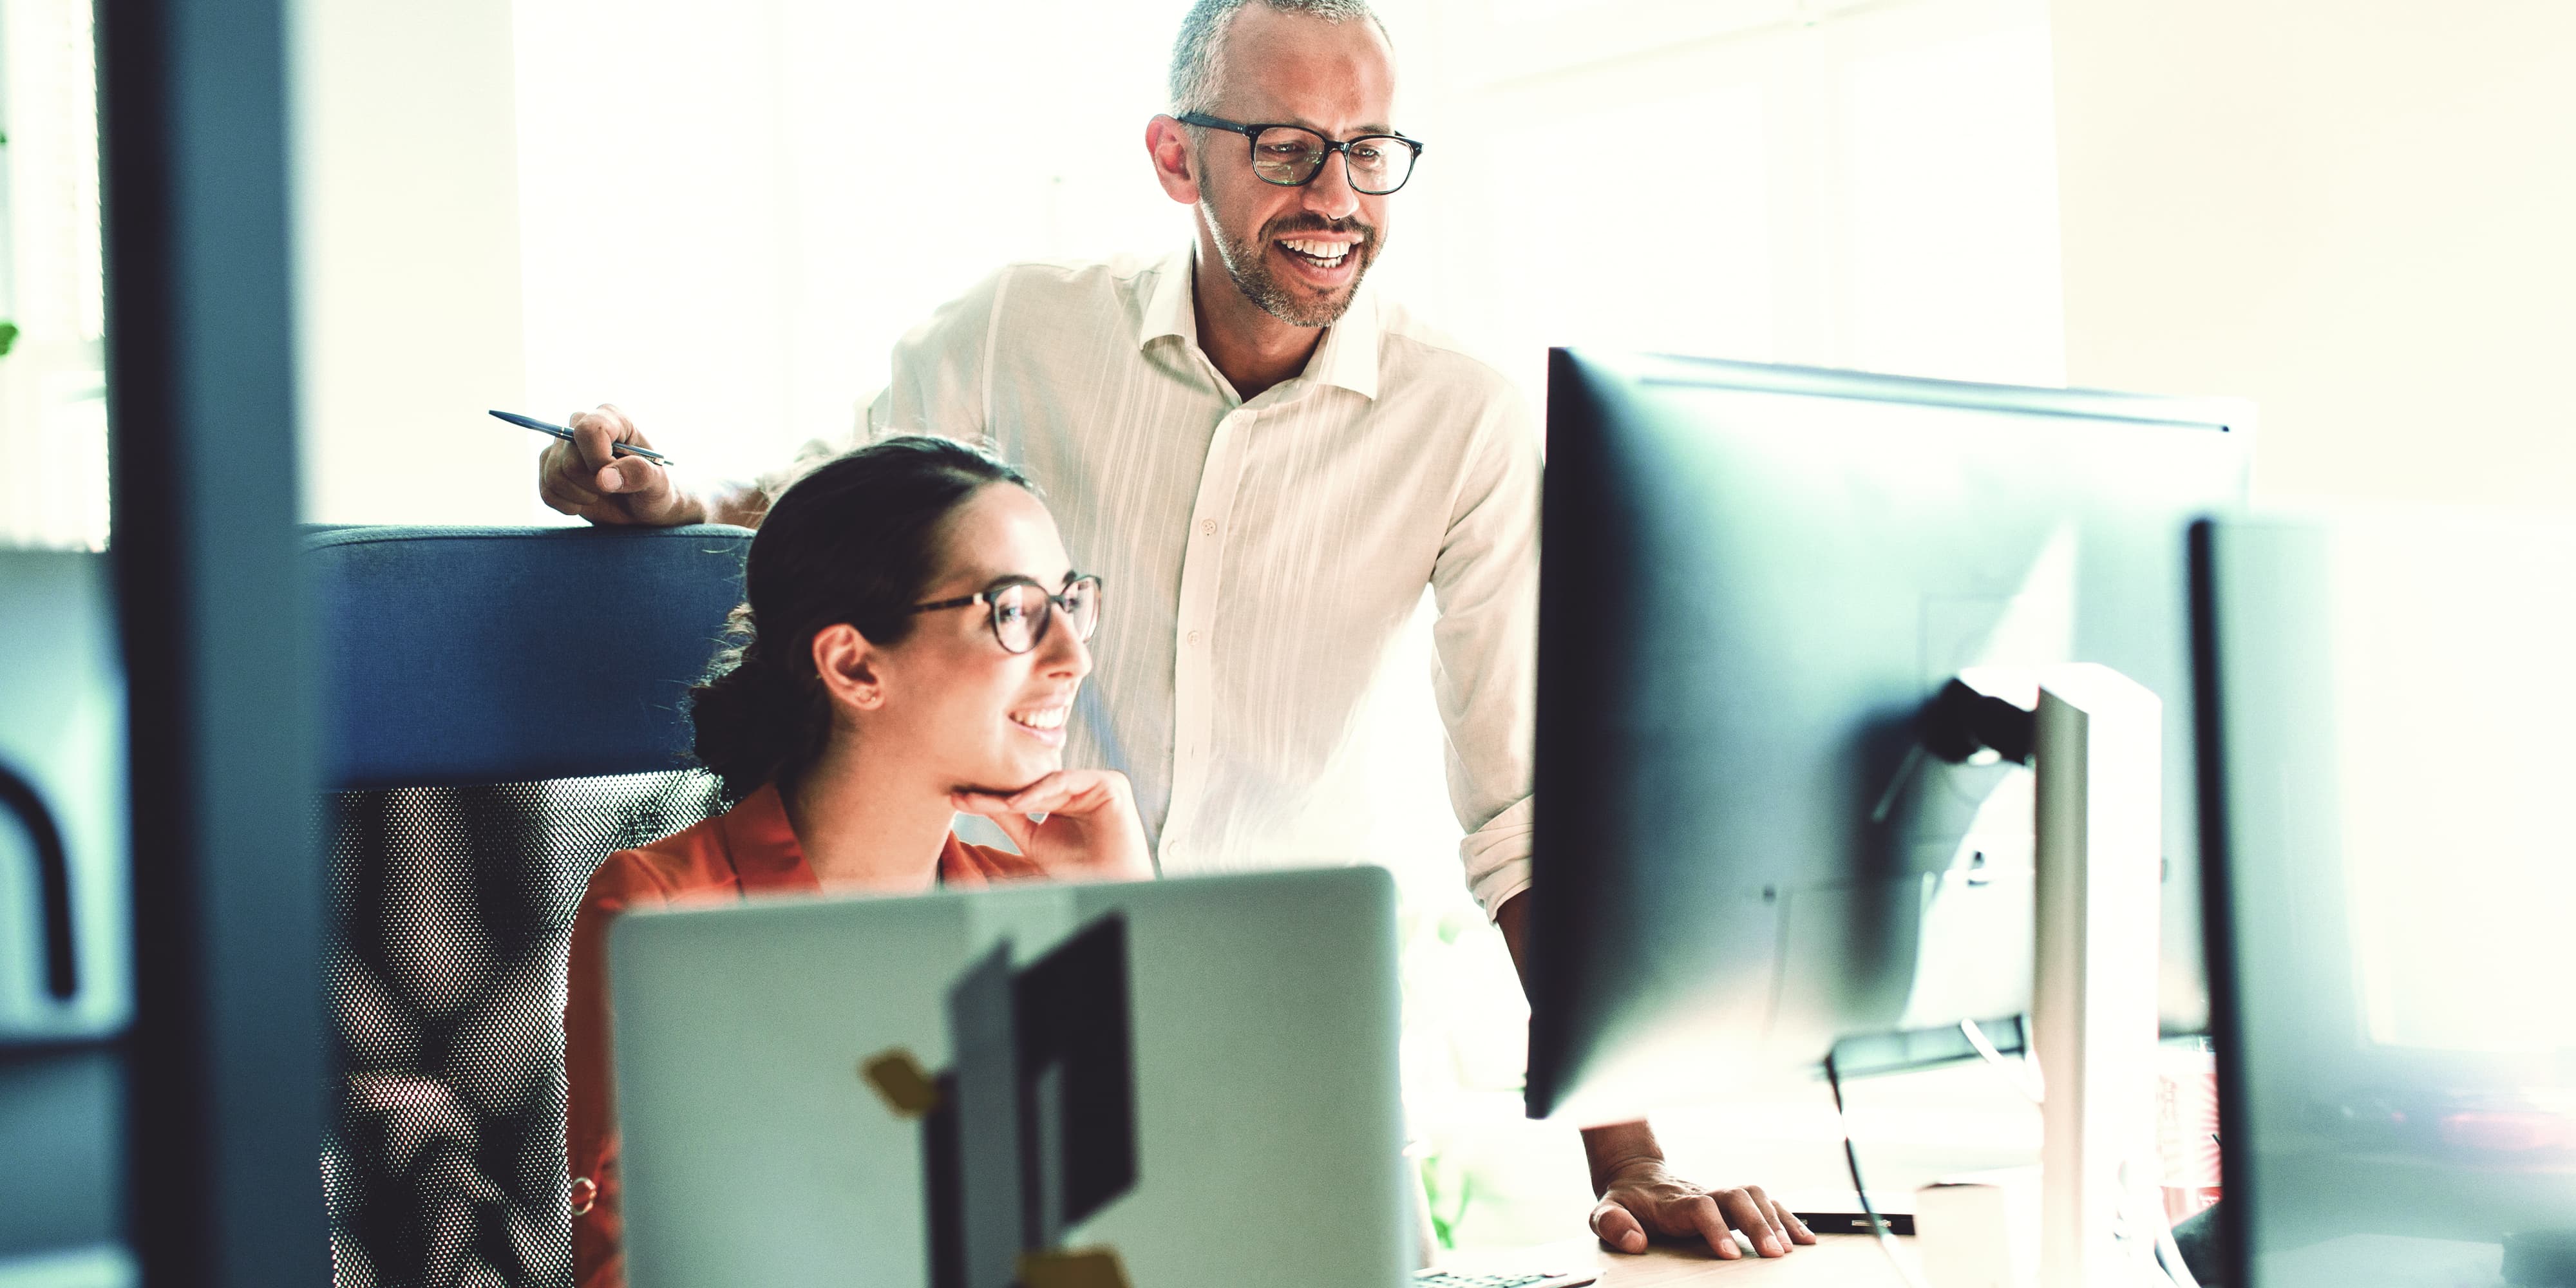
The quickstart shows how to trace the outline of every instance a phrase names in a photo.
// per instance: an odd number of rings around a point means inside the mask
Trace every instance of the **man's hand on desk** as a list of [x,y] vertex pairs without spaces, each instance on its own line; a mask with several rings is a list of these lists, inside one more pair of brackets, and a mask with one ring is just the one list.
[[[1651,1235],[1703,1238],[1715,1256],[1731,1260],[1744,1254],[1730,1230],[1741,1230],[1761,1257],[1786,1256],[1796,1245],[1816,1243],[1815,1235],[1780,1203],[1755,1186],[1710,1191],[1672,1174],[1658,1152],[1604,1168],[1596,1163],[1593,1180],[1601,1198],[1589,1217],[1590,1228],[1603,1244],[1619,1252],[1643,1253]],[[1644,1123],[1587,1131],[1587,1150],[1599,1158],[1595,1137],[1629,1131],[1646,1132]]]
[[[1651,1235],[1704,1238],[1715,1256],[1729,1260],[1744,1255],[1729,1229],[1741,1230],[1761,1257],[1786,1256],[1795,1245],[1815,1243],[1815,1235],[1757,1185],[1710,1191],[1671,1174],[1649,1124],[1641,1121],[1587,1129],[1582,1133],[1598,1203],[1590,1215],[1589,1226],[1603,1244],[1619,1252],[1644,1253]],[[1529,893],[1523,890],[1497,908],[1495,921],[1526,984],[1524,949]]]

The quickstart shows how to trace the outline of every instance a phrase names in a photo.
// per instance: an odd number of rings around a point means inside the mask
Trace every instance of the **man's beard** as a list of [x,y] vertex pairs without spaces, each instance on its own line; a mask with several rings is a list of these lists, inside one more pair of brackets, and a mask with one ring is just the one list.
[[[1215,234],[1214,241],[1229,278],[1245,298],[1283,322],[1300,327],[1326,327],[1335,323],[1351,304],[1379,246],[1378,229],[1353,217],[1330,221],[1308,213],[1273,220],[1252,242],[1236,241],[1211,201],[1202,198],[1201,213]],[[1350,253],[1359,257],[1349,283],[1334,295],[1318,296],[1313,289],[1280,278],[1267,258],[1267,247],[1273,239],[1301,233],[1353,233],[1360,234]]]

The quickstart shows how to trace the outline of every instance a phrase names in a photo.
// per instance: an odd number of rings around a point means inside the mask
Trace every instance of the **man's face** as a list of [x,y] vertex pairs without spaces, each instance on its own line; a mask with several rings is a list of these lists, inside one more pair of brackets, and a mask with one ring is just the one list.
[[[1198,153],[1202,213],[1229,276],[1247,299],[1285,323],[1307,327],[1329,326],[1344,312],[1385,241],[1387,196],[1361,194],[1352,189],[1344,156],[1328,155],[1321,172],[1303,188],[1267,184],[1252,171],[1249,139],[1229,131],[1207,130]],[[1336,23],[1276,11],[1256,2],[1239,11],[1227,32],[1217,116],[1250,124],[1295,124],[1340,141],[1363,134],[1392,132],[1393,69],[1390,52],[1375,24],[1361,19]]]

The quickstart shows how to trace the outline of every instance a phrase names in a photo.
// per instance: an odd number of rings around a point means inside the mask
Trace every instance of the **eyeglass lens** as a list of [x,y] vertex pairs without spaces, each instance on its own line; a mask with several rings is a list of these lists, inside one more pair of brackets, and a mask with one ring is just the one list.
[[[1050,609],[1050,596],[1039,584],[1020,582],[1008,586],[996,593],[992,605],[992,622],[995,635],[1004,648],[1013,653],[1027,653],[1045,637]],[[1062,600],[1063,610],[1077,639],[1088,640],[1096,628],[1099,611],[1099,582],[1087,577],[1076,580],[1055,598]]]
[[[1269,183],[1294,186],[1309,182],[1330,154],[1321,135],[1300,127],[1280,126],[1263,130],[1253,141],[1255,173]],[[1413,150],[1401,140],[1388,136],[1366,136],[1349,141],[1347,152],[1351,185],[1357,190],[1374,196],[1394,191],[1406,181],[1415,158]]]

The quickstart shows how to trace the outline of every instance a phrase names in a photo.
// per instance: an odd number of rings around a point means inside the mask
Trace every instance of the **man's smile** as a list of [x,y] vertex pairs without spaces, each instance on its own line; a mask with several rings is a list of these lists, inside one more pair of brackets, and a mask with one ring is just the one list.
[[1361,251],[1361,238],[1356,236],[1299,235],[1276,238],[1271,245],[1287,267],[1287,276],[1292,280],[1322,290],[1336,290],[1350,284],[1366,257]]

